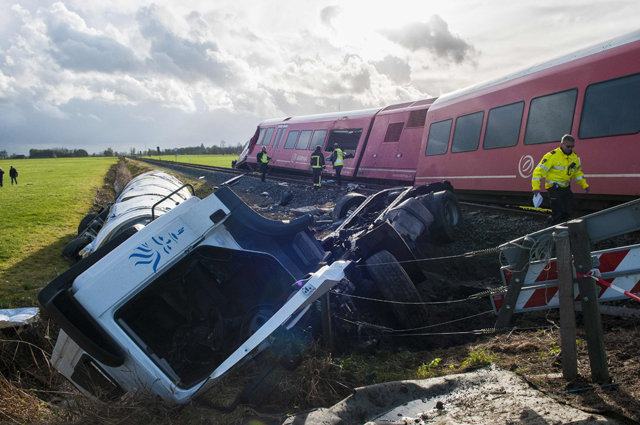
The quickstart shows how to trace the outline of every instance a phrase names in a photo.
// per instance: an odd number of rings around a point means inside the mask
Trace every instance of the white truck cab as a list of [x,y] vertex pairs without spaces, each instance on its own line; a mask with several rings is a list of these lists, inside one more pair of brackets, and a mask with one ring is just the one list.
[[212,385],[234,366],[269,346],[272,333],[278,328],[291,329],[313,301],[342,279],[349,262],[338,261],[329,266],[318,267],[325,253],[308,228],[312,218],[307,216],[288,223],[273,221],[261,217],[240,200],[229,188],[224,188],[203,200],[191,197],[129,237],[116,237],[57,278],[41,291],[39,299],[43,307],[62,328],[52,359],[53,365],[81,391],[95,395],[117,396],[132,389],[149,391],[175,403],[185,403]]

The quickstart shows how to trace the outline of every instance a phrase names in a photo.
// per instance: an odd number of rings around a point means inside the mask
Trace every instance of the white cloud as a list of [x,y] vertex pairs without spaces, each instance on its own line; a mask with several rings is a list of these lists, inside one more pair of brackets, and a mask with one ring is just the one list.
[[56,106],[49,103],[45,101],[36,101],[33,105],[36,110],[40,112],[53,118],[62,119],[67,119],[68,115],[63,112]]

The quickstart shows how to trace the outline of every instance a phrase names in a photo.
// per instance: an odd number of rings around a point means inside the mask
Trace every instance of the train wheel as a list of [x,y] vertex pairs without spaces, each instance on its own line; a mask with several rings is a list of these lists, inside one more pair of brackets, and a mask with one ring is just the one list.
[[[387,251],[383,250],[375,254],[366,260],[367,269],[375,283],[376,287],[380,290],[385,298],[390,301],[409,302],[423,302],[415,286],[404,270],[398,263],[395,257]],[[394,304],[390,307],[401,325],[409,329],[418,327],[422,325],[427,321],[428,315],[427,308],[423,305]]]
[[351,192],[342,197],[336,204],[334,208],[332,213],[332,217],[334,222],[338,221],[344,218],[352,211],[362,204],[367,197],[363,195],[357,193]]
[[431,230],[432,235],[437,242],[445,243],[454,241],[455,237],[455,233],[461,224],[462,220],[462,215],[459,203],[455,194],[450,191],[442,191],[434,194],[433,211],[431,211],[434,216],[435,220]]

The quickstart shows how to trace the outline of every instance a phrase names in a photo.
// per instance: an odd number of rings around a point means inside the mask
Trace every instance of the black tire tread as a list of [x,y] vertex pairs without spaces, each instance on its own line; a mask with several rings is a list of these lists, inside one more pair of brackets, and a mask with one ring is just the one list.
[[[367,269],[374,281],[377,287],[382,293],[385,298],[390,301],[411,302],[423,302],[414,284],[392,254],[385,250],[375,254],[366,260]],[[424,305],[389,304],[392,310],[401,324],[407,328],[415,328],[424,324],[428,318],[428,311]]]
[[348,211],[352,208],[360,205],[368,197],[358,193],[352,192],[343,196],[336,204],[333,210],[332,214],[332,218],[334,222],[336,222],[342,219],[346,216]]
[[62,257],[66,258],[70,263],[74,264],[83,259],[79,256],[79,252],[87,245],[92,241],[88,238],[84,237],[74,239],[66,245],[62,252]]
[[98,213],[89,213],[82,219],[78,226],[78,234],[80,234],[85,230],[88,228],[90,222],[96,218],[97,216],[98,218]]

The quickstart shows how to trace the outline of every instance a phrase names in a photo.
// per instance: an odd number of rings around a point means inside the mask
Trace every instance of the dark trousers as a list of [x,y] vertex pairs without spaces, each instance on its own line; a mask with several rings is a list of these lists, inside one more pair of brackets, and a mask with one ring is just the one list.
[[340,166],[335,166],[333,167],[335,172],[338,185],[341,185],[341,175],[342,165],[338,165]]
[[261,179],[262,182],[265,182],[265,177],[268,170],[268,167],[266,163],[261,163],[260,165]]
[[550,224],[558,224],[568,220],[573,215],[573,195],[570,186],[564,187],[559,187],[555,185],[547,189],[550,197],[550,203],[552,212],[550,220]]
[[18,184],[17,179],[17,177],[13,177],[12,175],[11,179],[11,183],[13,186],[14,182],[14,180],[16,185]]
[[317,189],[321,187],[322,168],[318,167],[319,168],[312,168],[313,176],[314,189]]

